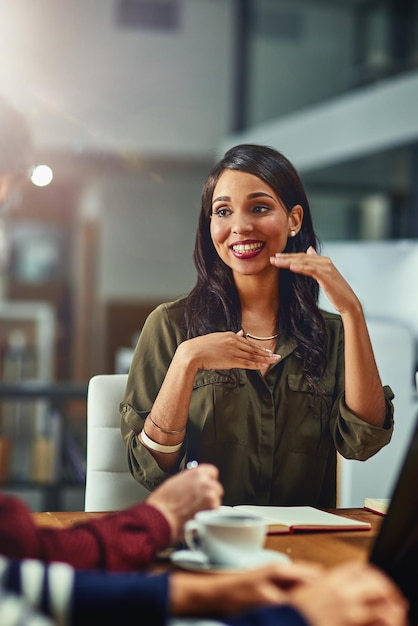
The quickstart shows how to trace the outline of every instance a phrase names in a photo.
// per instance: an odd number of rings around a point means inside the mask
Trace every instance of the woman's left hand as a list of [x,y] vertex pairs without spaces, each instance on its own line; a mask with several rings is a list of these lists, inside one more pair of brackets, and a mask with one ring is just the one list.
[[332,262],[328,257],[318,255],[311,246],[306,253],[282,253],[270,258],[272,265],[276,267],[309,276],[315,279],[341,317],[344,327],[345,402],[349,410],[366,422],[375,426],[383,427],[386,413],[385,398],[370,339],[367,326],[360,301],[349,284],[338,271]]
[[341,314],[348,312],[358,306],[358,299],[356,295],[349,284],[339,272],[329,257],[318,255],[313,247],[309,247],[306,253],[278,253],[269,260],[275,267],[310,276],[316,280],[336,310]]

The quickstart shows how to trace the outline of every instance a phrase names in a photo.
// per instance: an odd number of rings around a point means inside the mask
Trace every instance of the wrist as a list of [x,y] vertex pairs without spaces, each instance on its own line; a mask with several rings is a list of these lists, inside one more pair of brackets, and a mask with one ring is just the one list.
[[348,320],[352,320],[355,322],[360,319],[364,319],[363,309],[360,301],[356,296],[352,303],[339,312],[343,321]]
[[146,503],[154,509],[163,517],[166,524],[169,529],[170,539],[170,543],[174,543],[179,539],[180,533],[179,522],[177,517],[171,512],[169,508],[166,504],[163,498],[161,498],[157,489],[157,493],[152,492],[147,498]]
[[196,338],[186,340],[179,344],[174,355],[173,360],[176,360],[176,366],[183,368],[179,371],[183,371],[184,375],[194,377],[196,374],[200,366],[200,358],[198,352],[194,349],[196,345]]
[[209,583],[206,575],[197,576],[190,574],[176,572],[170,575],[169,588],[169,597],[170,613],[174,615],[210,615],[216,613],[228,613],[228,604],[224,602],[223,585],[219,585],[212,575]]

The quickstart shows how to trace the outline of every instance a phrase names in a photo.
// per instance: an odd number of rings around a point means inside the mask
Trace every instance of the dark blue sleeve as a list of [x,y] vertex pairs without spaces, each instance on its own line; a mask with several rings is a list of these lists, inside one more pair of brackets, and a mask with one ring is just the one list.
[[[168,573],[158,574],[130,573],[123,574],[100,571],[77,571],[67,565],[58,563],[46,565],[38,561],[11,561],[0,556],[3,588],[25,597],[31,587],[30,599],[34,609],[40,610],[45,614],[55,617],[58,604],[61,618],[65,615],[67,623],[78,626],[91,626],[92,624],[109,623],[117,624],[130,623],[134,615],[137,622],[154,626],[166,626],[168,614]],[[222,622],[230,626],[310,626],[295,609],[288,606],[278,606],[254,610],[235,617],[222,618]],[[63,594],[63,581],[68,593]],[[36,599],[32,593],[37,590]],[[27,586],[31,579],[33,584]]]
[[105,572],[77,572],[74,581],[72,612],[72,623],[78,626],[89,626],[102,623],[111,624],[119,624],[128,623],[134,615],[136,623],[147,623],[147,619],[155,626],[162,626],[166,624],[168,598],[168,574],[149,575],[133,573],[127,574],[109,574]]
[[124,624],[135,615],[139,623],[151,623],[155,626],[165,626],[168,607],[168,573],[159,574],[129,573],[110,573],[103,571],[76,571],[69,565],[58,563],[45,564],[34,560],[9,560],[0,556],[1,583],[3,588],[29,600],[34,609],[56,619],[58,610],[61,617],[65,616],[65,622],[77,626],[90,626],[101,623]]
[[224,622],[230,626],[309,626],[309,624],[297,610],[287,605],[284,606],[268,607],[252,611],[246,613],[232,618],[223,619]]

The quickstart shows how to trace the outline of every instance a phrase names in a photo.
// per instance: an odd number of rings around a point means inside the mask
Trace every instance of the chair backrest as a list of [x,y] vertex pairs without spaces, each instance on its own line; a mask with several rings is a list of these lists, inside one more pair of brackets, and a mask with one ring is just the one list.
[[150,493],[136,481],[129,472],[126,449],[120,431],[120,425],[119,404],[123,397],[127,379],[127,374],[96,375],[89,381],[87,400],[87,457],[85,503],[85,511],[112,511],[121,509],[143,500]]
[[[390,321],[396,321],[408,327],[414,335],[415,358],[418,362],[418,291],[414,286],[418,271],[418,240],[413,238],[408,240],[354,241],[344,241],[324,242],[323,253],[329,255],[336,266],[350,284],[361,301],[366,318]],[[325,294],[321,290],[320,303],[324,309],[334,310]]]
[[391,442],[367,461],[361,462],[338,458],[338,507],[362,507],[365,497],[385,498],[390,496],[399,472],[415,423],[415,417],[418,409],[417,396],[414,392],[415,356],[414,335],[409,327],[402,323],[395,321],[368,318],[367,323],[377,364],[383,384],[389,384],[395,395],[393,402],[395,411],[395,427]]

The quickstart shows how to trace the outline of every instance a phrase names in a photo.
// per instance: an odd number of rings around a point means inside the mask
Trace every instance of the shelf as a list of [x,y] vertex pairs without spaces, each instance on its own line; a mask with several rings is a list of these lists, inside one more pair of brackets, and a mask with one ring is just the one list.
[[0,382],[0,398],[15,398],[22,399],[45,398],[53,400],[60,400],[62,401],[74,399],[86,399],[87,395],[88,383],[58,382],[48,382],[35,380],[33,381],[24,381],[16,383]]
[[[1,484],[2,491],[21,494],[31,507],[41,507],[41,510],[65,510],[68,493],[77,493],[78,502],[84,497],[85,456],[84,437],[88,383],[25,380],[18,382],[0,382],[0,403],[16,402],[22,407],[19,419],[16,423],[12,422],[13,427],[21,429],[15,437],[5,437],[5,455],[3,460],[6,464],[7,471]],[[29,419],[25,421],[23,407],[34,401],[43,401],[48,404],[42,419],[34,422],[32,414],[28,414]],[[71,407],[75,401],[83,401],[82,422],[75,418]],[[34,425],[41,424],[43,428],[40,436]],[[39,480],[33,480],[34,472],[43,477]],[[80,435],[74,435],[75,430],[83,429]]]

